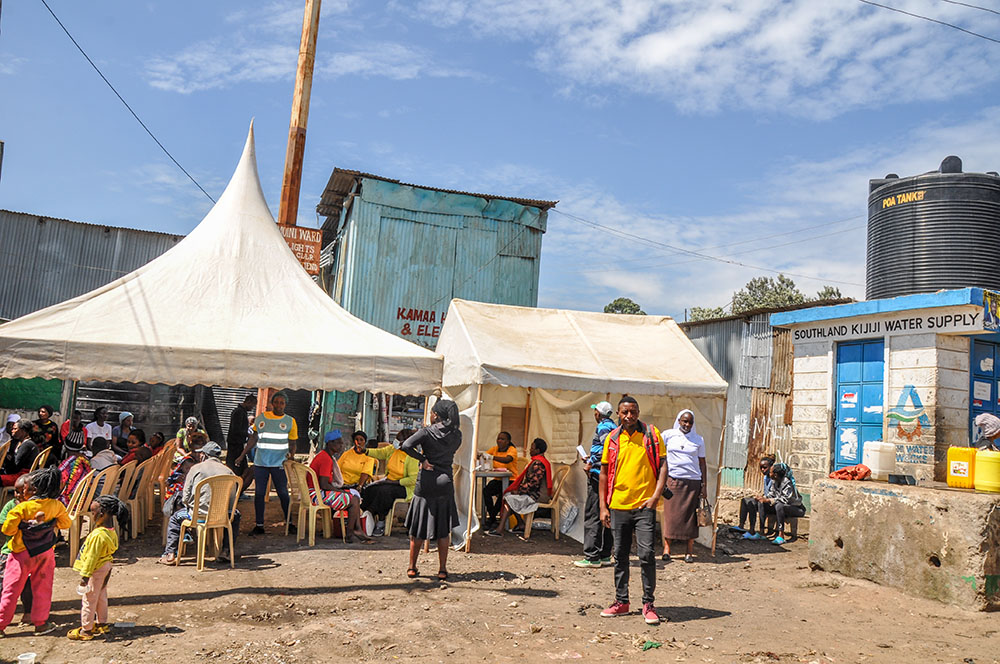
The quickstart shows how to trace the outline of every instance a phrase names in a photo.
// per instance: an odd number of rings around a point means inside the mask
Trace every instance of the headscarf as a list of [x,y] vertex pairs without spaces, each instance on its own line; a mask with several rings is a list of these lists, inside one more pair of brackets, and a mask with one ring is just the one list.
[[[683,437],[693,443],[697,444],[704,445],[704,438],[698,434],[696,430],[696,420],[693,412],[688,409],[683,409],[677,415],[671,429],[663,433],[664,444],[666,444],[668,438],[676,437]],[[692,418],[692,426],[690,432],[685,434],[680,428],[680,418],[685,414],[691,414]]]
[[119,420],[120,424],[123,424],[125,420],[129,417],[133,417],[133,413],[126,411],[122,411],[119,416]]
[[439,399],[432,408],[432,412],[438,415],[439,421],[427,428],[428,433],[433,437],[439,439],[443,438],[459,428],[459,411],[457,405],[454,401],[443,399]]
[[974,421],[975,425],[979,428],[984,436],[991,438],[1000,434],[1000,418],[988,413],[981,413],[975,417]]

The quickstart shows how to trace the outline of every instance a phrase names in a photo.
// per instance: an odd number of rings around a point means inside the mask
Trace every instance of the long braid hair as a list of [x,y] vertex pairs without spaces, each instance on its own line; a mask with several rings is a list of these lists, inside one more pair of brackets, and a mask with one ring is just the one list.
[[44,499],[58,499],[61,494],[61,474],[57,466],[50,467],[36,470],[30,473],[27,478],[27,482],[31,490],[34,497]]
[[123,530],[127,530],[131,526],[130,516],[130,512],[125,503],[113,495],[102,495],[95,499],[95,500],[101,512],[108,515],[113,518],[117,519]]

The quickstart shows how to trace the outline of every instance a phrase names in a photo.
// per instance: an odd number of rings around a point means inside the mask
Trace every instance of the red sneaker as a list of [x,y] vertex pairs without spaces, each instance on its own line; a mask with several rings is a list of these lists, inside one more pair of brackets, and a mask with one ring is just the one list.
[[647,603],[643,605],[642,614],[647,625],[656,625],[660,623],[660,619],[652,603]]
[[611,606],[601,612],[601,617],[615,617],[629,614],[630,612],[629,603],[624,602],[615,601]]

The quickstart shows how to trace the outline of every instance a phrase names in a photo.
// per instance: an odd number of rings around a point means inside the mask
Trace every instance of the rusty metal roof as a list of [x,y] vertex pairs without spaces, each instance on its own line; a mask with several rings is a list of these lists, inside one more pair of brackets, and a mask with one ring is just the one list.
[[811,300],[799,304],[774,307],[758,308],[720,317],[703,319],[698,321],[686,321],[678,324],[685,331],[691,328],[716,323],[737,320],[746,320],[759,315],[836,305],[856,302],[853,298],[844,297],[821,300]]
[[489,200],[496,199],[509,201],[523,205],[547,210],[555,206],[558,202],[470,192],[439,188],[403,182],[399,180],[355,170],[336,168],[333,171],[316,210],[322,216],[330,217],[339,215],[347,197],[352,193],[356,182],[362,178],[374,179],[404,186],[446,193],[472,196]]

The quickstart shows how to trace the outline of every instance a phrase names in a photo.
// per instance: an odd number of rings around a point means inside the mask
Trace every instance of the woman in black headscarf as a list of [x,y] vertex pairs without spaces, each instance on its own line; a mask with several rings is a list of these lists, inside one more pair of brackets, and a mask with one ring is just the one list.
[[417,562],[418,555],[425,541],[431,539],[437,540],[439,561],[438,580],[447,580],[446,564],[449,545],[450,530],[458,525],[458,511],[454,496],[453,474],[452,467],[454,456],[461,444],[462,437],[459,427],[459,414],[457,406],[453,401],[441,399],[433,406],[430,419],[432,425],[422,428],[402,443],[400,449],[420,462],[420,471],[405,522],[410,538],[408,578],[418,577]]

